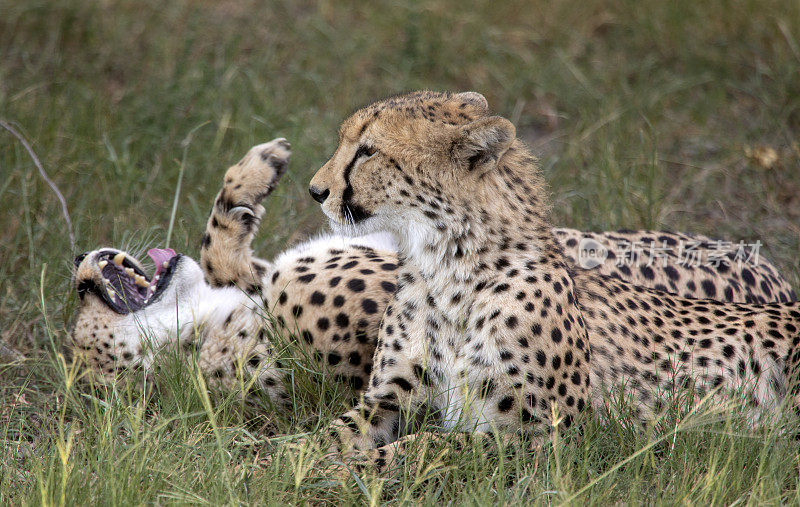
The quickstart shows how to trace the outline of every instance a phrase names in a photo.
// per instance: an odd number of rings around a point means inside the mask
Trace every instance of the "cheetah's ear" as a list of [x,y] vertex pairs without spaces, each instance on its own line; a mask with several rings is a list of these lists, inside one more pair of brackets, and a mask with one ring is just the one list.
[[453,100],[462,102],[470,105],[478,111],[485,114],[489,112],[489,105],[487,99],[480,93],[472,91],[458,93],[453,95]]
[[491,116],[476,120],[460,127],[452,146],[452,152],[457,162],[465,166],[470,173],[481,173],[494,167],[499,159],[511,146],[515,139],[516,132],[512,122],[500,116]]

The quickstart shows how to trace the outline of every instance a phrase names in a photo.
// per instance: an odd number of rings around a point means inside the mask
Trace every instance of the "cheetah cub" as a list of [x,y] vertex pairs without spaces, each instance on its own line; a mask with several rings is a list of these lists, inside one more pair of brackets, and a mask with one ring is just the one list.
[[[68,346],[74,355],[84,358],[96,378],[110,382],[132,371],[148,373],[166,350],[180,351],[182,359],[192,358],[215,388],[230,389],[253,379],[253,390],[261,390],[277,409],[287,409],[291,371],[281,362],[283,342],[274,343],[272,339],[279,332],[330,365],[333,379],[361,390],[371,367],[370,359],[380,320],[380,312],[395,289],[392,239],[384,233],[355,238],[326,234],[288,249],[271,261],[254,256],[250,245],[265,210],[260,202],[270,194],[288,166],[291,145],[281,138],[255,146],[226,172],[223,187],[215,199],[201,243],[200,262],[170,249],[151,249],[148,253],[156,267],[151,276],[136,257],[114,248],[102,248],[82,254],[75,259],[74,285],[81,301]],[[339,260],[375,269],[358,279],[358,298],[354,297],[350,278],[337,287],[346,270],[329,268]]]
[[566,427],[589,406],[600,408],[607,391],[622,391],[644,421],[657,409],[659,395],[674,382],[690,382],[702,391],[731,392],[747,386],[752,397],[749,408],[752,421],[778,406],[795,383],[800,335],[800,307],[796,304],[749,305],[687,299],[624,282],[592,271],[578,271],[567,258],[552,230],[546,187],[533,156],[515,136],[515,128],[507,119],[491,115],[485,98],[477,93],[417,92],[380,101],[356,112],[341,125],[336,153],[312,178],[309,189],[336,231],[349,235],[389,230],[398,244],[398,284],[380,325],[371,378],[359,404],[332,424],[343,449],[372,449],[397,440],[403,414],[411,416],[423,405],[433,405],[444,429],[468,432],[498,431],[540,433],[557,411]]

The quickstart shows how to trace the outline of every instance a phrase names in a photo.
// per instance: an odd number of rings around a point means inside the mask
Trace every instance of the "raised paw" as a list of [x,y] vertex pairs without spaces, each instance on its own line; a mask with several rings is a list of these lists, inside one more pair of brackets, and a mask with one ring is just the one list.
[[243,158],[226,172],[223,189],[220,196],[231,208],[237,206],[246,206],[253,207],[271,193],[280,178],[286,171],[291,153],[291,145],[285,138],[278,138],[269,142],[257,145],[251,148]]

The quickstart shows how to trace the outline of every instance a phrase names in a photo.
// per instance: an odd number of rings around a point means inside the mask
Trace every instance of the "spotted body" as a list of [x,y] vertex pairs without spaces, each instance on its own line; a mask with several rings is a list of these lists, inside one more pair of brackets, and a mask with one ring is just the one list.
[[[337,230],[348,235],[388,229],[398,243],[398,287],[383,316],[370,381],[360,403],[333,423],[343,449],[369,450],[393,441],[400,436],[402,413],[411,416],[423,406],[433,406],[446,430],[537,432],[552,424],[556,412],[565,425],[591,405],[602,410],[605,393],[624,390],[643,422],[659,408],[658,401],[674,379],[705,392],[730,393],[746,389],[751,397],[747,415],[754,421],[783,403],[787,392],[796,390],[800,313],[797,303],[763,305],[695,300],[639,286],[596,271],[576,269],[551,228],[548,196],[535,160],[516,137],[513,125],[506,119],[490,115],[485,99],[477,93],[451,94],[420,92],[380,101],[355,113],[341,125],[338,150],[311,180],[310,191]],[[694,289],[720,297],[736,296],[734,281],[745,293],[754,283],[741,284],[725,272],[722,283],[711,282]],[[772,298],[791,299],[793,292],[769,290]],[[690,285],[673,287],[678,294],[691,294]],[[655,273],[638,269],[645,279],[655,281]],[[737,296],[752,301],[755,293]],[[713,275],[711,268],[698,276]]]

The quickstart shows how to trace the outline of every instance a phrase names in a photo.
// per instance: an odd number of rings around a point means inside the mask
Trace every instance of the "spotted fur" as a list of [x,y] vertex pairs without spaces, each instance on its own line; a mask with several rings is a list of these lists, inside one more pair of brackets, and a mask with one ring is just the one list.
[[[310,191],[336,230],[349,235],[388,229],[398,242],[398,288],[383,315],[371,377],[361,402],[332,425],[344,449],[373,449],[399,438],[402,413],[412,416],[424,405],[433,405],[445,429],[468,431],[520,431],[536,433],[553,424],[552,415],[558,411],[565,425],[589,407],[602,408],[605,393],[623,390],[644,422],[658,407],[658,400],[675,381],[706,392],[725,393],[746,390],[751,399],[747,416],[754,421],[778,407],[796,382],[800,317],[797,303],[764,305],[723,303],[675,296],[590,271],[578,271],[551,230],[547,193],[535,160],[516,137],[513,125],[502,117],[490,115],[485,99],[477,93],[454,94],[419,92],[380,101],[355,113],[341,125],[338,150],[311,180]],[[705,286],[706,296],[734,296],[733,291],[720,290]],[[790,291],[777,297],[792,298]]]
[[[369,380],[381,317],[398,285],[398,258],[393,240],[385,233],[353,238],[328,234],[290,249],[271,261],[255,258],[250,247],[264,211],[259,202],[271,192],[287,165],[290,147],[283,139],[255,147],[226,173],[222,190],[216,197],[201,244],[200,265],[186,255],[177,260],[170,284],[162,295],[143,310],[122,315],[111,310],[97,294],[104,286],[97,259],[118,254],[120,250],[102,249],[79,256],[74,283],[82,299],[71,343],[73,349],[87,358],[93,370],[109,381],[127,370],[149,370],[161,351],[177,343],[186,355],[197,354],[198,364],[212,383],[230,388],[238,384],[237,375],[257,379],[255,387],[264,390],[278,406],[287,403],[287,366],[281,363],[271,338],[276,332],[292,339],[338,381],[347,383],[357,390],[363,390]],[[713,243],[709,238],[651,231],[586,233],[571,229],[553,229],[553,234],[570,258],[577,258],[580,242],[587,238],[603,243],[609,252],[608,261],[591,270],[645,286],[679,294],[704,297],[703,287],[713,282],[718,300],[743,302],[753,300],[771,302],[795,299],[790,286],[767,261],[722,264],[714,269],[693,269],[678,262],[680,242]],[[653,270],[627,269],[614,261],[623,255],[624,244],[665,244],[671,257],[669,264],[640,262]],[[126,261],[144,271],[138,260],[127,254]],[[732,283],[752,278],[752,283]],[[526,298],[516,291],[513,298]]]

